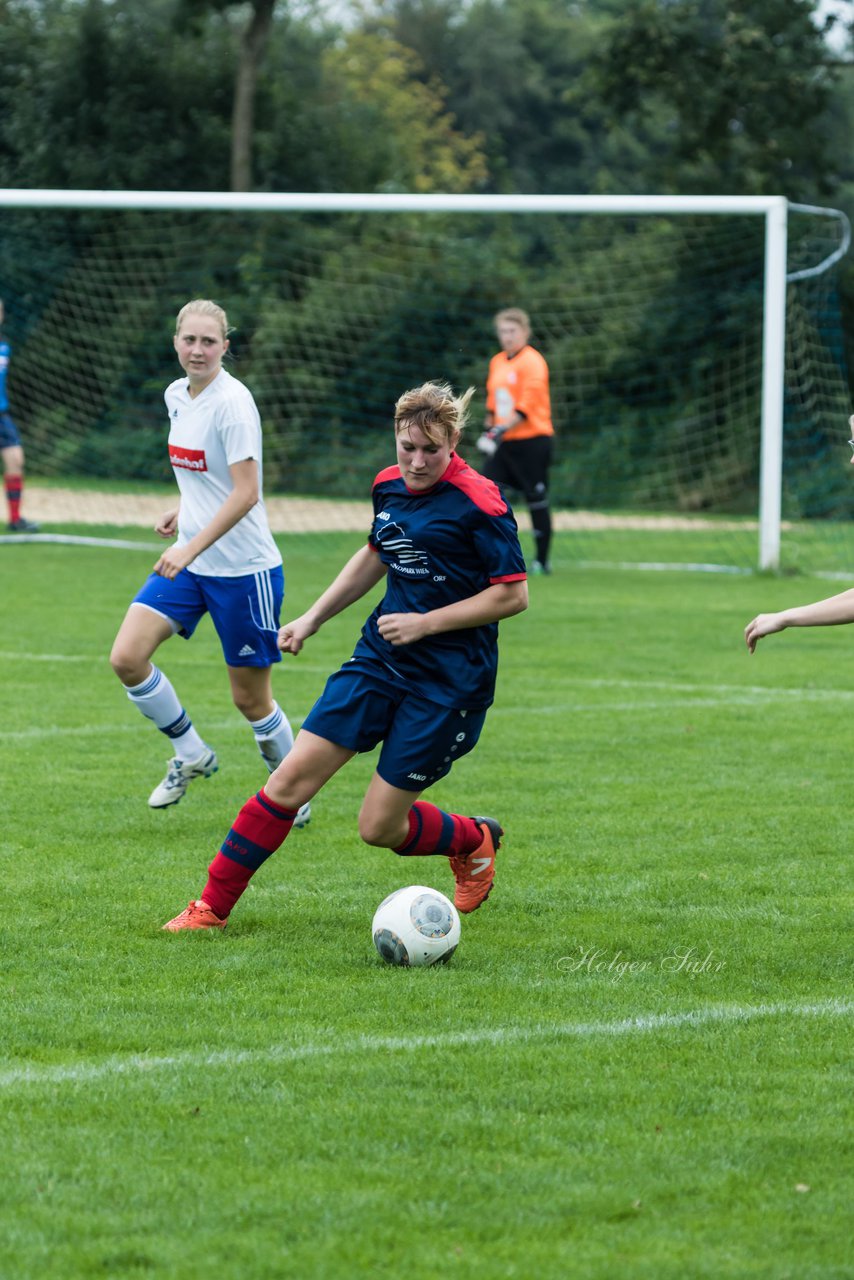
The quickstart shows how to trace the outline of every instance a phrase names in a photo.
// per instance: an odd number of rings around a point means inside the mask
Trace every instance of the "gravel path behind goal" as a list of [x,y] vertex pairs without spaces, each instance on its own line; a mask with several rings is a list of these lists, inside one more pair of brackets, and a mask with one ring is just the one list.
[[[162,496],[42,487],[36,484],[27,484],[24,491],[25,515],[43,524],[111,525],[141,527],[152,530],[156,521],[168,506],[168,500]],[[338,501],[293,496],[289,497],[269,497],[264,501],[273,533],[331,531],[368,531],[372,517],[371,503],[365,501]],[[755,521],[713,521],[694,516],[648,515],[607,515],[596,511],[556,511],[553,517],[555,530],[637,529],[694,530],[713,527],[719,530],[744,530],[758,527]],[[530,531],[530,520],[527,511],[517,505],[515,512],[520,530]]]

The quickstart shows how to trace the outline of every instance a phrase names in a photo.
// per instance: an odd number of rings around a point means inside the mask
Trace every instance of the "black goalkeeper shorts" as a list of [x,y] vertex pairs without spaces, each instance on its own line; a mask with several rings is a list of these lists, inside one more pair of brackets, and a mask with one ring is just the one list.
[[519,440],[505,440],[491,457],[486,458],[483,467],[483,474],[501,486],[514,489],[524,494],[528,501],[542,496],[543,492],[548,490],[548,474],[552,459],[553,436],[537,436]]

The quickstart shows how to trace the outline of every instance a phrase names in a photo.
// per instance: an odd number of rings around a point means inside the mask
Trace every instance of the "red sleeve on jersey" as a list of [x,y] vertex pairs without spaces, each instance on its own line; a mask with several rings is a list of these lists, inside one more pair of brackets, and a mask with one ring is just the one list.
[[491,577],[489,580],[491,585],[527,580],[527,573],[521,573]]
[[400,479],[400,468],[395,464],[384,469],[377,474],[374,480],[372,488],[375,488],[379,483],[396,479]]
[[448,468],[442,476],[442,480],[453,485],[464,493],[479,509],[492,516],[503,515],[507,510],[507,505],[497,485],[471,467],[458,455],[454,454]]

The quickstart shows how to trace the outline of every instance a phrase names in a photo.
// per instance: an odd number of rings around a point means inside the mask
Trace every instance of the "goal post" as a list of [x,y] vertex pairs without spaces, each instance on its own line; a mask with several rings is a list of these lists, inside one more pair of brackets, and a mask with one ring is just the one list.
[[765,210],[765,253],[763,321],[763,373],[762,382],[759,515],[759,569],[776,570],[780,567],[784,389],[785,363],[787,236],[787,200],[776,197]]
[[[792,205],[782,196],[623,196],[435,195],[344,193],[263,193],[149,192],[20,189],[0,189],[0,241],[2,245],[5,218],[12,210],[105,211],[255,215],[405,214],[484,215],[616,215],[630,219],[708,217],[746,218],[764,224],[764,259],[761,268],[761,378],[756,399],[759,411],[758,520],[758,548],[755,562],[762,570],[780,568],[783,494],[783,458],[786,385],[788,217],[790,208],[845,219],[835,211]],[[6,286],[0,273],[0,297]],[[524,306],[523,297],[511,300]]]

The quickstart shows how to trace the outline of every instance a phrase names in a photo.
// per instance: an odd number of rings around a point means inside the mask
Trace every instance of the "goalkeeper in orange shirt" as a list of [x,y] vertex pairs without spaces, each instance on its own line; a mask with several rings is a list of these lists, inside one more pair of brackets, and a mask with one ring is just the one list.
[[484,455],[483,474],[499,485],[512,488],[523,494],[530,512],[535,541],[535,558],[528,568],[531,574],[550,573],[549,556],[552,532],[548,482],[552,453],[554,430],[551,415],[548,366],[543,356],[529,344],[531,327],[527,313],[517,307],[498,311],[495,317],[496,331],[502,350],[492,358],[489,365],[484,431],[477,443]]

